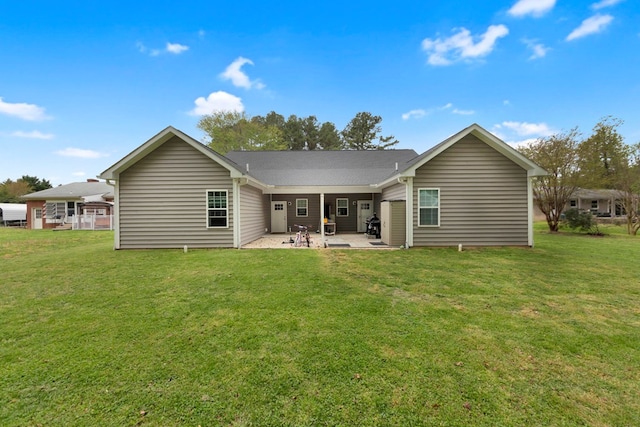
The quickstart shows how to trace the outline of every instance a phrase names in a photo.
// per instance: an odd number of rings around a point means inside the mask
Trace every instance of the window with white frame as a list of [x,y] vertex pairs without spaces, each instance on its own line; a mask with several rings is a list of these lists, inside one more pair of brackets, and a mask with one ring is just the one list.
[[308,215],[308,199],[296,199],[296,216],[299,217],[307,217]]
[[66,213],[66,202],[45,202],[45,214],[44,214],[47,223],[58,223],[65,219]]
[[336,213],[338,217],[344,217],[349,216],[349,199],[345,198],[337,198],[336,201]]
[[592,200],[591,203],[591,210],[594,211],[598,211],[599,207],[599,203],[598,200]]
[[428,188],[424,189],[418,189],[418,196],[419,226],[431,226],[435,227],[440,225],[439,221],[440,217],[440,193],[439,189],[431,189]]
[[577,207],[577,200],[573,199],[571,199],[570,202],[570,207],[573,208]]
[[207,190],[207,227],[211,228],[228,227],[228,194],[227,190]]

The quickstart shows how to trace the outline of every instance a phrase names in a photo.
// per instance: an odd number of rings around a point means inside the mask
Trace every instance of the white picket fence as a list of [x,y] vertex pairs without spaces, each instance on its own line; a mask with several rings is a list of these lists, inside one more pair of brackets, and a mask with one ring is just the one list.
[[97,215],[74,215],[72,218],[72,230],[113,230],[113,215]]

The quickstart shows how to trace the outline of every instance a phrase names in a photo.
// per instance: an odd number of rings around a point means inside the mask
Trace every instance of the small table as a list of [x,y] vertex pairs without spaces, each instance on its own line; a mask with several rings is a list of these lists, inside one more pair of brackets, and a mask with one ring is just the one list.
[[324,223],[325,231],[325,235],[330,235],[328,236],[335,235],[336,231],[336,223]]

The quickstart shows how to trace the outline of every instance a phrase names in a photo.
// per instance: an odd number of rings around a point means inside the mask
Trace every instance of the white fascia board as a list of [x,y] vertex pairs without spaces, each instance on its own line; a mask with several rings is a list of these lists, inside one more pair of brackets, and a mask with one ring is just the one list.
[[361,186],[267,186],[264,194],[320,194],[324,193],[326,194],[345,193],[380,193],[382,189],[367,185]]

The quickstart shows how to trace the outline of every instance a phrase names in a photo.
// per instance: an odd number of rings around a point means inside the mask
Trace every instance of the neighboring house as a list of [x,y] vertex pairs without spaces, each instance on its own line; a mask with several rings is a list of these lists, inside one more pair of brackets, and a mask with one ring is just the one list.
[[27,208],[26,204],[12,203],[0,203],[0,221],[4,226],[13,225],[23,226],[26,222],[26,218]]
[[76,182],[28,194],[22,197],[27,201],[27,228],[34,229],[50,229],[64,227],[70,227],[74,220],[79,219],[81,215],[97,215],[105,218],[112,215],[114,194],[113,187],[102,181],[94,179],[89,179],[85,182]]
[[[605,218],[609,217],[613,218],[625,215],[619,200],[620,196],[619,191],[611,189],[586,189],[578,188],[573,193],[568,202],[564,207],[562,212],[565,213],[570,209],[574,208],[584,212],[588,211],[597,216]],[[536,205],[533,216],[537,219],[544,219],[545,216]]]
[[[173,127],[168,127],[147,141],[98,176],[114,185],[115,201],[115,249],[143,248],[220,247],[240,247],[268,233],[286,233],[297,224],[310,226],[324,235],[323,219],[333,223],[338,232],[364,232],[367,217],[376,212],[381,218],[384,237],[385,226],[394,229],[390,240],[412,246],[448,246],[461,244],[475,246],[506,245],[533,246],[533,214],[531,177],[546,174],[545,171],[489,132],[475,123],[419,156],[413,150],[233,152],[223,156]],[[393,219],[382,217],[381,212],[393,212]],[[391,210],[386,201],[395,201]]]

